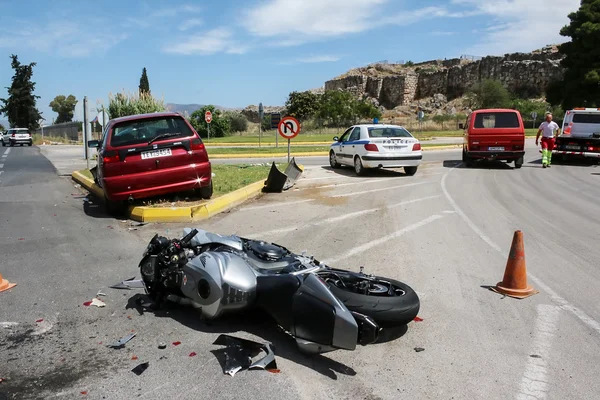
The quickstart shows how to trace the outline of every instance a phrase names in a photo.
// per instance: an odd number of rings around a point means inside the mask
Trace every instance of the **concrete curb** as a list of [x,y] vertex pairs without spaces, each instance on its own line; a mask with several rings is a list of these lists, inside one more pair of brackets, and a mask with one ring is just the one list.
[[[194,222],[208,219],[222,212],[230,209],[260,195],[264,186],[266,178],[211,200],[199,205],[179,207],[161,207],[131,206],[128,211],[130,219],[140,222]],[[104,198],[103,190],[92,180],[74,170],[72,174],[72,179],[80,184],[86,189],[102,199]],[[304,169],[303,165],[298,165],[302,171]]]
[[[214,159],[233,159],[256,158],[266,158],[266,159],[287,157],[287,152],[285,153],[272,153],[268,154],[252,153],[221,154],[216,154],[210,155],[209,153],[209,158]],[[330,154],[327,152],[295,152],[297,153],[290,152],[290,157],[320,157],[327,156]],[[451,145],[429,146],[422,147],[422,151],[430,151],[450,149],[458,148],[462,147],[462,144],[453,144]]]
[[[207,148],[230,147],[239,147],[243,146],[250,147],[257,147],[260,145],[256,142],[238,143],[234,142],[230,143],[214,143],[214,144],[203,142]],[[294,142],[291,147],[295,146],[314,145],[321,145],[325,146],[334,143],[331,141],[327,142]],[[262,147],[274,147],[276,142],[262,143]],[[284,146],[287,147],[287,143],[280,143],[280,146]],[[286,140],[282,138],[282,142]]]

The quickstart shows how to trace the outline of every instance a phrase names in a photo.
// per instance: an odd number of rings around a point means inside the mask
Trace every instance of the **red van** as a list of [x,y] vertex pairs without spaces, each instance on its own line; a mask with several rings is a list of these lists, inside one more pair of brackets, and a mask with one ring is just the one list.
[[184,117],[178,113],[169,112],[133,115],[108,121],[102,140],[88,141],[88,146],[98,148],[98,165],[93,172],[96,183],[103,189],[108,208],[111,213],[118,213],[124,209],[128,201],[195,189],[204,198],[210,198],[213,192],[211,164],[203,142],[198,134]]
[[500,160],[515,163],[515,168],[521,168],[524,162],[525,130],[520,111],[512,109],[481,109],[473,112],[468,116],[465,128],[462,158],[467,167],[471,167],[476,160]]

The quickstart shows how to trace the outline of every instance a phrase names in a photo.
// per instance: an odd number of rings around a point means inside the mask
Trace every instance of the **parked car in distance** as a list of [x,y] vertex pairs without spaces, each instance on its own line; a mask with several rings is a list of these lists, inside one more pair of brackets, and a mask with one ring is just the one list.
[[515,168],[521,168],[524,162],[525,130],[520,111],[512,109],[482,109],[473,111],[467,118],[464,135],[462,159],[466,166],[471,167],[477,160],[495,160],[511,162],[515,162]]
[[213,193],[211,164],[203,142],[198,134],[190,124],[181,114],[173,112],[163,112],[128,116],[110,120],[107,124],[101,140],[88,141],[88,147],[97,148],[98,163],[92,172],[96,182],[103,190],[109,213],[119,213],[129,201],[191,190],[195,190],[205,199],[209,199]]
[[330,146],[329,159],[332,168],[337,168],[343,165],[352,166],[357,175],[363,175],[366,169],[377,168],[403,168],[405,173],[412,176],[416,173],[422,159],[421,143],[411,133],[402,126],[379,124],[358,124],[350,127],[339,137],[333,137],[334,143]]
[[32,147],[33,141],[32,136],[28,128],[9,128],[2,136],[2,145],[4,146],[8,145],[13,146],[19,143],[22,147],[25,144]]

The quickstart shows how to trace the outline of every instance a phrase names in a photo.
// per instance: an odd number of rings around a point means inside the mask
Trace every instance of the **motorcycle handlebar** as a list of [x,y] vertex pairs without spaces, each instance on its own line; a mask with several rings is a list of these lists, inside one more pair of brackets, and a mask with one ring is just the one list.
[[181,239],[181,241],[182,243],[187,245],[198,232],[198,230],[194,228],[191,232]]

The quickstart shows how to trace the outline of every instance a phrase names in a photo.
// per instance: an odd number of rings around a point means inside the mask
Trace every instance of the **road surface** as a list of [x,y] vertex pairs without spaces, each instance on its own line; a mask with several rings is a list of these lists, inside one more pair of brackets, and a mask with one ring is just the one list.
[[[107,288],[120,280],[137,276],[136,266],[147,241],[156,233],[178,237],[186,224],[150,224],[130,231],[130,223],[104,217],[101,206],[89,205],[77,196],[72,183],[56,174],[37,148],[12,148],[0,170],[0,216],[2,223],[2,275],[19,286],[0,294],[0,352],[5,357],[0,367],[0,392],[14,393],[16,389],[29,398],[80,398],[83,390],[92,399],[177,398],[311,399],[338,398],[385,399],[409,398],[500,399],[591,399],[600,394],[600,305],[597,294],[600,278],[600,227],[600,168],[588,165],[558,165],[542,170],[539,153],[530,144],[523,169],[514,170],[511,165],[492,163],[466,170],[460,163],[460,151],[427,152],[426,161],[413,178],[398,172],[379,171],[365,177],[355,177],[352,169],[330,170],[326,160],[320,165],[309,165],[296,187],[286,193],[265,195],[235,210],[197,225],[203,229],[271,240],[298,251],[306,250],[334,266],[393,277],[409,284],[421,295],[421,322],[412,322],[406,331],[387,331],[379,344],[312,357],[300,355],[289,338],[275,330],[268,321],[234,317],[208,325],[200,321],[193,310],[176,306],[162,312],[139,314],[133,305],[138,291],[121,291]],[[263,371],[243,371],[232,377],[223,374],[212,344],[221,332],[276,344],[279,375]],[[504,297],[485,288],[502,280],[513,233],[519,228],[524,234],[529,283],[541,292],[523,301]],[[106,344],[133,331],[138,335],[121,350],[107,349]],[[105,308],[82,306],[102,289]],[[143,361],[150,361],[149,369],[138,377],[130,370]],[[169,344],[164,351],[157,348],[159,341]]]

